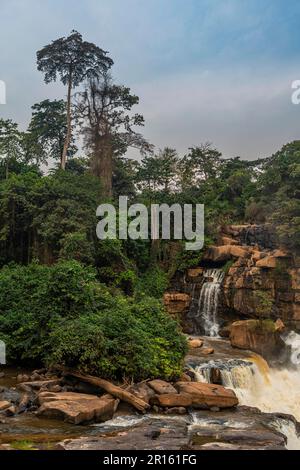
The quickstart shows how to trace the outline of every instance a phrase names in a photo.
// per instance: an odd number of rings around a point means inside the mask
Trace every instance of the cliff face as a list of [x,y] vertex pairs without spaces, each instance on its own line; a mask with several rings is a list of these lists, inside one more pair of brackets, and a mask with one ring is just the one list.
[[[300,258],[276,246],[270,226],[230,226],[226,231],[233,243],[251,240],[251,244],[241,246],[237,245],[232,245],[212,247],[205,256],[208,259],[217,260],[220,252],[229,252],[230,266],[226,274],[223,286],[224,301],[227,308],[247,318],[269,318],[273,319],[280,318],[289,326],[300,329]],[[234,247],[235,251],[229,248]]]
[[[221,296],[218,315],[223,326],[235,319],[262,318],[276,319],[281,318],[286,325],[300,331],[300,256],[286,251],[278,246],[271,227],[266,225],[237,225],[224,227],[220,234],[217,245],[209,248],[203,256],[200,269],[194,270],[188,270],[184,278],[184,282],[177,279],[173,286],[172,295],[168,292],[165,297],[165,303],[168,310],[172,313],[172,306],[176,306],[173,312],[181,315],[183,324],[187,332],[192,331],[188,312],[192,306],[192,290],[197,289],[201,289],[203,268],[212,267],[223,267],[225,274],[221,289]],[[175,295],[185,293],[184,299]]]

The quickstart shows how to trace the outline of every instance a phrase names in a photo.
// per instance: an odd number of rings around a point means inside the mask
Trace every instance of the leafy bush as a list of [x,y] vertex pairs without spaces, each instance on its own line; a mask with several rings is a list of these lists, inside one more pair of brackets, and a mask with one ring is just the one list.
[[136,379],[152,377],[172,378],[180,374],[186,344],[185,339],[179,332],[177,323],[165,313],[160,301],[141,294],[138,300],[111,293],[108,287],[96,281],[96,272],[93,268],[85,267],[75,260],[60,262],[52,266],[34,264],[24,267],[17,265],[6,266],[0,272],[0,338],[6,342],[8,358],[12,360],[49,364],[57,363],[79,368],[83,371],[100,375],[107,378],[118,379],[125,377]]

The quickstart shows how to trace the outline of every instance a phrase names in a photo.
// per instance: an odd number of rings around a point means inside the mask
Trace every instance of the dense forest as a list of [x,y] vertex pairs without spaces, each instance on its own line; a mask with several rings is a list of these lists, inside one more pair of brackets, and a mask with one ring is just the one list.
[[[84,41],[78,32],[73,31],[69,37],[56,40],[37,52],[37,67],[43,74],[45,82],[60,80],[66,88],[67,100],[45,100],[32,106],[32,116],[26,131],[20,131],[18,123],[0,118],[0,338],[6,342],[9,361],[36,364],[65,364],[112,379],[161,377],[170,378],[180,376],[182,360],[186,351],[186,340],[175,320],[165,313],[162,303],[162,295],[175,271],[198,265],[202,252],[185,252],[183,242],[176,240],[99,240],[96,236],[96,209],[101,203],[111,201],[118,207],[118,196],[127,195],[130,203],[205,204],[205,247],[214,242],[219,227],[229,223],[271,223],[281,244],[294,251],[300,248],[300,141],[289,143],[272,155],[251,162],[236,156],[225,158],[211,143],[200,143],[180,155],[172,146],[158,150],[140,133],[145,117],[135,112],[139,99],[127,86],[118,84],[113,77],[113,61],[106,52],[96,45]],[[139,160],[131,158],[131,149],[138,149],[142,155]]]

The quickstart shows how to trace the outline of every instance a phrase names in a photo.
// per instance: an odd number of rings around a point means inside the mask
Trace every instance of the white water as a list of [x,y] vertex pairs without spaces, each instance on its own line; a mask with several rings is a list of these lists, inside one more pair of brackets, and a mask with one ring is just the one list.
[[219,330],[219,325],[217,319],[218,305],[220,293],[221,284],[223,280],[224,276],[224,272],[220,269],[209,269],[204,272],[204,276],[206,279],[201,289],[199,298],[198,303],[198,311],[197,316],[201,317],[204,330],[206,336],[211,336],[213,337],[218,336]]

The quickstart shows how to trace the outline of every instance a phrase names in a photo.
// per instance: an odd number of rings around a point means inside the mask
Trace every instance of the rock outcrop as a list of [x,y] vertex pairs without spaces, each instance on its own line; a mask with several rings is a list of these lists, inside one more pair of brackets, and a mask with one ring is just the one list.
[[180,319],[186,333],[195,333],[189,312],[199,297],[202,285],[207,279],[204,274],[205,269],[218,267],[225,269],[225,277],[222,283],[222,292],[219,304],[218,316],[221,328],[236,320],[249,319],[274,319],[281,318],[286,326],[293,329],[300,330],[300,256],[294,253],[289,252],[278,245],[271,225],[232,225],[222,228],[218,238],[218,244],[210,247],[203,254],[200,267],[188,269],[183,277],[175,276],[170,291],[166,293],[164,299],[167,310],[172,314],[176,314]]
[[89,422],[93,421],[98,422],[104,421],[112,418],[118,404],[118,400],[107,394],[100,397],[94,395],[82,394],[70,392],[55,393],[49,392],[41,392],[38,397],[39,404],[41,405],[37,412],[37,415],[46,417],[62,419],[67,422],[77,424]]
[[280,331],[276,327],[276,323],[269,320],[265,321],[253,320],[237,321],[233,323],[230,328],[230,341],[232,346],[239,348],[253,351],[268,359],[274,357],[278,357],[285,347],[284,343],[280,336]]

